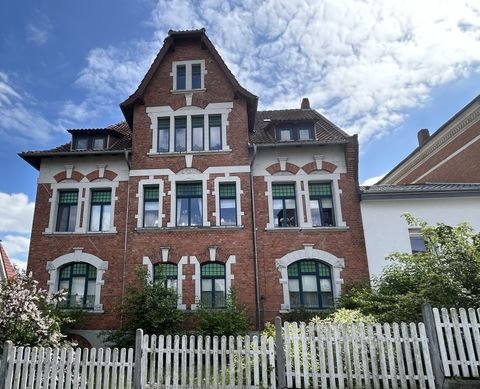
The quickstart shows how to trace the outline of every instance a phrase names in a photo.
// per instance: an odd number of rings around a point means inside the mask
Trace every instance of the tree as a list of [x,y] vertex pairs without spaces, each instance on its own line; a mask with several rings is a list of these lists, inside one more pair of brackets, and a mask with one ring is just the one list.
[[65,297],[63,292],[59,292],[49,297],[47,291],[38,288],[38,282],[25,273],[19,273],[16,277],[0,282],[0,345],[10,339],[15,345],[34,346],[47,346],[56,347],[66,342],[66,336],[62,334],[61,329],[63,325],[70,321],[69,317],[62,314],[55,307],[57,303],[63,301]]
[[354,287],[341,298],[339,305],[348,308],[357,308],[366,314],[372,314],[380,321],[417,321],[421,319],[421,304],[428,302],[437,307],[480,307],[480,236],[467,224],[460,224],[454,227],[443,224],[429,226],[424,222],[409,215],[405,215],[410,225],[420,226],[426,245],[426,251],[413,254],[395,253],[389,259],[394,261],[385,268],[383,274],[373,281],[373,287],[361,286]]
[[150,281],[145,270],[139,267],[136,272],[136,278],[134,282],[128,286],[123,304],[117,307],[120,314],[123,315],[124,323],[123,327],[117,330],[105,333],[105,340],[110,343],[118,347],[132,347],[135,343],[135,333],[138,328],[142,328],[146,334],[154,334],[170,335],[182,333],[183,328],[184,314],[177,307],[177,303],[178,295],[176,290],[167,286],[164,282],[154,282]]

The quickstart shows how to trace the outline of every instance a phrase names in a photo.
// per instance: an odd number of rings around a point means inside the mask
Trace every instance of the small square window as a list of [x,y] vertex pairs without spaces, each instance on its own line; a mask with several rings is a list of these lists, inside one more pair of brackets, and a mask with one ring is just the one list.
[[279,129],[279,140],[282,141],[289,141],[293,140],[292,131],[293,130],[289,128]]
[[299,128],[298,131],[298,140],[309,140],[313,139],[312,134],[312,129],[310,128]]
[[77,137],[75,143],[75,149],[78,150],[87,150],[88,148],[88,138],[86,137]]

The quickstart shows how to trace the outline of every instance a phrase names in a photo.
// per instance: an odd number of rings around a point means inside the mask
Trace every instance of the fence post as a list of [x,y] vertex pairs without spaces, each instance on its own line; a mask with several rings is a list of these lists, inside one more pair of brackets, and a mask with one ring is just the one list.
[[142,362],[143,356],[143,329],[136,329],[135,356],[134,379],[134,389],[143,389],[143,366]]
[[422,315],[426,333],[428,338],[429,351],[432,364],[433,373],[435,378],[437,388],[443,388],[445,380],[445,376],[442,363],[437,332],[435,320],[434,319],[432,305],[428,303],[424,303],[426,304],[422,304]]
[[281,318],[277,316],[275,319],[276,351],[276,361],[277,377],[278,385],[279,389],[283,389],[286,388],[286,384],[284,354],[283,339],[282,326],[282,322]]
[[6,383],[6,376],[7,374],[9,357],[13,350],[13,344],[11,341],[7,341],[4,343],[3,350],[3,354],[2,359],[0,363],[0,389],[5,389]]

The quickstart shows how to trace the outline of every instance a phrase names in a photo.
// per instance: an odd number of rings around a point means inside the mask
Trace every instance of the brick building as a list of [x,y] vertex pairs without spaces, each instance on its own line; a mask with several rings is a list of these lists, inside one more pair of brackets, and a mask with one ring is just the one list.
[[369,265],[371,275],[380,275],[386,263],[385,257],[394,252],[413,252],[426,250],[419,226],[409,226],[402,214],[407,212],[426,221],[430,224],[442,223],[452,225],[467,222],[476,230],[480,232],[480,96],[477,96],[430,136],[428,130],[423,129],[418,132],[419,146],[375,185],[362,188],[361,203],[362,214]]
[[358,145],[356,136],[349,136],[309,106],[306,98],[298,109],[257,112],[257,97],[243,88],[228,69],[203,30],[170,32],[162,48],[135,93],[120,105],[126,121],[106,128],[70,130],[72,141],[52,150],[23,152],[20,156],[40,171],[28,266],[38,280],[52,292],[65,287],[70,295],[65,307],[83,306],[90,316],[81,334],[94,343],[95,331],[116,328],[122,324],[112,307],[123,298],[126,284],[133,279],[135,266],[145,265],[152,279],[162,280],[178,290],[178,308],[193,312],[199,301],[221,309],[230,288],[234,287],[257,327],[281,312],[302,306],[312,309],[332,308],[344,284],[369,279],[359,202],[358,173]]

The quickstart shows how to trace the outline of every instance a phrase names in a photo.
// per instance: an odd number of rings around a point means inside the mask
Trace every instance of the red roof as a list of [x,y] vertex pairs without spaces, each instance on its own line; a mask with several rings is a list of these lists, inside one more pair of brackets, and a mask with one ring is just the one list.
[[11,279],[16,277],[16,272],[4,248],[2,244],[0,242],[0,264],[2,272],[1,271],[0,276],[4,272],[7,279]]

